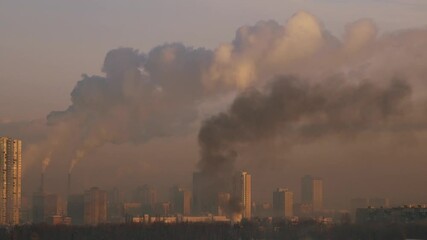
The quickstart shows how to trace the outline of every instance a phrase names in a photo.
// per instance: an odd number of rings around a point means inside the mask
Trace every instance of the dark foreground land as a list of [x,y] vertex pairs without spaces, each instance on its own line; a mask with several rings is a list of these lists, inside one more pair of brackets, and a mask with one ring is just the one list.
[[331,225],[323,225],[313,222],[301,223],[296,225],[282,222],[278,223],[268,224],[257,222],[249,222],[238,225],[234,225],[218,223],[188,223],[166,224],[160,223],[144,224],[101,225],[96,227],[86,226],[61,226],[39,225],[28,225],[18,226],[11,228],[0,228],[0,240],[100,240],[209,240],[261,240],[278,239],[285,240],[289,239],[318,240],[370,240],[419,239],[427,239],[427,224],[382,224],[360,225],[351,224]]

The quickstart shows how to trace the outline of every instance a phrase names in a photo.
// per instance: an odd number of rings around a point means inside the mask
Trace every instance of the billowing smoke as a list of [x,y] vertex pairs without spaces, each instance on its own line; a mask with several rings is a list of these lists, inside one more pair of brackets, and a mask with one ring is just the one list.
[[410,30],[391,33],[378,37],[378,29],[371,19],[362,19],[347,25],[342,41],[331,35],[315,17],[305,12],[298,12],[283,26],[273,21],[260,22],[254,26],[244,26],[237,31],[235,40],[230,44],[224,44],[215,51],[214,62],[210,69],[210,84],[223,84],[244,90],[232,103],[230,109],[206,119],[199,133],[199,143],[201,150],[201,159],[198,165],[201,172],[205,174],[208,183],[216,183],[210,189],[222,191],[227,189],[228,180],[233,173],[235,163],[239,156],[238,151],[239,146],[275,137],[282,138],[285,146],[317,139],[326,136],[353,136],[363,132],[390,131],[407,131],[416,125],[424,130],[425,110],[422,104],[425,100],[425,84],[423,80],[427,73],[425,66],[427,59],[427,29]]
[[[280,137],[286,140],[287,144],[299,144],[331,135],[341,137],[352,136],[367,131],[384,131],[391,130],[398,125],[402,124],[410,104],[411,88],[407,82],[402,80],[393,80],[383,86],[367,81],[352,83],[340,78],[311,83],[294,77],[285,76],[277,78],[264,89],[248,89],[237,96],[228,111],[220,113],[211,117],[204,122],[199,134],[199,142],[201,149],[201,158],[199,165],[201,172],[214,183],[224,185],[211,188],[217,190],[227,190],[227,183],[235,170],[234,166],[238,156],[237,146],[249,143],[255,143],[269,138]],[[268,160],[264,158],[264,164],[268,164]]]
[[[106,143],[117,143],[132,142],[137,143],[146,141],[155,136],[165,136],[187,131],[189,125],[196,116],[197,111],[196,104],[203,94],[201,82],[202,72],[209,65],[210,52],[203,49],[194,49],[185,47],[180,44],[169,44],[153,49],[147,56],[131,48],[122,48],[110,51],[106,56],[103,68],[106,77],[83,75],[83,79],[79,81],[71,94],[72,105],[65,111],[50,112],[47,123],[53,127],[49,139],[55,138],[54,142],[48,139],[47,149],[51,148],[55,149],[54,145],[67,145],[74,150],[69,171],[90,152]],[[49,149],[42,165],[47,166],[51,153]],[[59,130],[65,128],[65,132]]]
[[[63,152],[71,151],[70,170],[95,149],[109,143],[143,143],[155,137],[174,136],[191,132],[201,118],[198,113],[206,105],[218,102],[221,106],[214,108],[222,110],[228,105],[230,95],[238,94],[229,110],[215,115],[204,122],[199,134],[201,150],[200,170],[214,179],[213,185],[224,186],[233,169],[234,163],[238,157],[237,145],[280,136],[292,142],[306,141],[328,135],[345,135],[394,128],[401,117],[406,119],[407,114],[404,106],[413,100],[418,102],[426,97],[424,79],[427,74],[427,29],[417,29],[379,35],[379,31],[371,19],[363,19],[347,25],[343,37],[339,39],[328,32],[317,18],[306,12],[298,12],[283,25],[273,21],[262,21],[252,26],[244,26],[238,29],[234,40],[213,50],[197,49],[177,43],[158,46],[147,53],[128,48],[112,49],[106,56],[103,67],[104,76],[83,75],[71,93],[72,104],[65,110],[52,112],[48,117],[49,130],[43,140],[27,148],[27,156],[36,157],[43,162],[43,170],[53,161]],[[219,185],[216,181],[224,181]]]

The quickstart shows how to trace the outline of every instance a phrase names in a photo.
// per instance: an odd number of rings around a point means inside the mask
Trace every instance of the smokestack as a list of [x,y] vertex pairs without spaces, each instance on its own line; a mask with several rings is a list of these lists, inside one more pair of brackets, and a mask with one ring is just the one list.
[[44,174],[42,171],[41,175],[41,179],[40,192],[43,193],[44,191]]
[[68,197],[71,193],[71,173],[68,173],[68,177],[67,190],[67,195]]

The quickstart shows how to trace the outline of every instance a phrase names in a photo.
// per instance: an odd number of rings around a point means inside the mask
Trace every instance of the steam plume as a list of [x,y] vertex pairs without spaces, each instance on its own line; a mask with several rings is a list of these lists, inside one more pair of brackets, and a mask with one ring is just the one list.
[[52,151],[49,151],[45,158],[43,159],[42,166],[42,172],[43,174],[46,170],[46,169],[50,162],[51,161]]

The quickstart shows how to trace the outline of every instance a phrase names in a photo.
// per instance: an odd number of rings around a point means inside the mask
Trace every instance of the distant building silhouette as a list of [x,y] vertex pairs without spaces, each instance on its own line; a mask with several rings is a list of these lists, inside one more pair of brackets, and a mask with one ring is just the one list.
[[174,186],[171,191],[172,199],[171,199],[173,207],[174,213],[181,214],[187,216],[191,215],[191,207],[192,203],[191,202],[192,196],[191,191],[189,191],[178,186]]
[[37,192],[33,194],[33,222],[36,223],[47,223],[52,216],[59,216],[64,214],[61,198],[56,194],[49,194],[42,192]]
[[203,200],[204,202],[205,198],[203,195],[203,191],[204,189],[202,183],[202,177],[201,173],[197,172],[194,172],[193,175],[192,183],[193,189],[193,213],[198,214],[202,213],[204,209],[204,205]]
[[84,223],[86,224],[95,225],[107,222],[107,192],[95,187],[89,190],[85,191],[84,196]]
[[145,214],[153,214],[156,206],[158,202],[157,195],[157,190],[154,188],[148,185],[144,185],[137,188],[134,193],[134,202],[142,203],[141,204],[142,212]]
[[367,208],[369,205],[369,200],[366,198],[354,198],[350,200],[350,212],[352,220],[355,221],[356,214],[356,210],[360,208]]
[[314,212],[321,211],[323,208],[323,180],[319,178],[314,178],[309,175],[307,175],[302,178],[301,183],[301,203],[304,204],[311,204],[312,208]]
[[386,208],[390,207],[390,202],[388,198],[382,198],[374,197],[376,198],[371,198],[370,197],[368,206],[378,208],[382,208],[380,207]]
[[80,225],[84,224],[84,195],[82,194],[72,194],[68,196],[67,207],[67,214],[70,218],[71,216],[71,221],[73,225]]
[[356,211],[356,223],[362,224],[371,223],[388,223],[386,224],[395,223],[425,223],[427,220],[427,207],[424,205],[408,205],[399,207],[391,208],[375,208],[371,207],[365,208],[358,208]]
[[156,204],[155,211],[155,215],[160,216],[170,216],[171,214],[171,203],[169,202],[160,202]]
[[214,214],[218,212],[218,203],[217,199],[218,195],[218,189],[213,189],[216,187],[216,183],[213,182],[200,172],[193,172],[193,188],[192,205],[193,205],[192,209],[192,213],[198,215],[210,214]]
[[377,208],[386,208],[390,207],[389,199],[387,198],[381,198],[375,197],[377,198],[369,198],[371,199],[365,198],[355,198],[351,199],[350,204],[350,209],[351,217],[354,221],[356,218],[356,213],[357,209],[361,209],[370,207]]
[[274,216],[279,217],[284,217],[289,218],[293,217],[293,206],[294,208],[293,192],[292,192],[287,189],[282,188],[278,188],[277,190],[273,192],[273,206]]
[[116,188],[114,188],[108,191],[108,211],[107,209],[108,215],[108,221],[111,223],[119,223],[124,221],[123,216],[124,192]]

